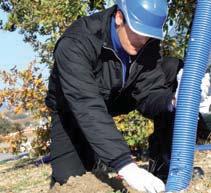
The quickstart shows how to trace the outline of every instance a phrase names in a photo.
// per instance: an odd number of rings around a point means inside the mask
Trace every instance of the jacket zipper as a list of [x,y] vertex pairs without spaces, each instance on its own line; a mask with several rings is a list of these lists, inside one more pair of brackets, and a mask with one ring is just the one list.
[[[155,40],[153,39],[152,39],[148,41],[147,44],[144,45],[139,54],[136,58],[140,57],[143,52],[144,49],[153,41]],[[129,69],[129,75],[130,73],[131,75],[132,69],[134,66],[136,59],[132,62],[132,63]]]
[[118,56],[114,50],[108,47],[103,46],[103,48],[107,49],[113,52],[113,53],[120,62],[122,67],[122,82],[121,91],[123,89],[125,85],[125,81],[123,77],[124,69],[123,62],[122,61]]
[[[120,62],[122,67],[122,84],[120,93],[123,91],[126,84],[125,85],[125,81],[123,77],[124,69],[123,63],[116,53],[113,49],[105,46],[102,47],[106,49],[107,49],[113,52],[113,53]],[[139,54],[136,58],[140,57],[144,50],[150,43],[154,41],[154,39],[149,40],[145,45],[144,45]],[[129,71],[129,75],[130,75],[135,64],[136,60],[137,59],[135,59],[130,66]],[[131,59],[130,57],[130,61],[131,63]],[[128,78],[129,80],[129,77]]]

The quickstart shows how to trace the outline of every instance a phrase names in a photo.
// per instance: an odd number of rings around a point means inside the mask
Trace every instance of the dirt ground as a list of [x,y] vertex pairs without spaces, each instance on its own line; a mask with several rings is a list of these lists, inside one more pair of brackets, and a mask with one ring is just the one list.
[[[110,172],[108,173],[104,173],[100,172],[96,173],[97,177],[93,174],[89,173],[81,177],[70,178],[67,184],[61,186],[56,184],[53,189],[49,190],[51,172],[51,168],[49,164],[45,164],[41,163],[38,167],[34,159],[22,159],[20,160],[16,160],[5,162],[0,162],[0,193],[138,193],[128,188],[128,186],[123,182],[115,178],[115,174]],[[202,167],[206,175],[201,179],[194,179],[187,190],[183,191],[185,193],[211,193],[211,151],[207,151],[205,152],[196,152],[195,161],[195,166]],[[138,162],[142,167],[146,167],[147,162]]]
[[109,179],[107,176],[103,176],[101,175],[100,179],[94,175],[90,173],[87,173],[81,177],[70,178],[67,184],[61,186],[58,184],[54,185],[56,186],[51,190],[49,190],[49,193],[97,193],[114,193],[112,192],[121,193],[141,193],[132,189],[128,187],[126,183],[113,177]]
[[[107,173],[101,174],[97,174],[98,177],[90,173],[88,173],[80,177],[70,178],[66,185],[61,186],[57,183],[50,191],[49,189],[49,193],[104,193],[110,193],[114,192],[119,193],[137,193],[137,191],[130,189],[125,182],[120,181],[113,176],[105,174]],[[195,161],[194,165],[200,167],[202,167],[205,173],[205,176],[201,179],[194,179],[191,183],[187,190],[183,191],[185,193],[211,193],[211,152],[206,151],[208,152],[197,152],[195,157]]]

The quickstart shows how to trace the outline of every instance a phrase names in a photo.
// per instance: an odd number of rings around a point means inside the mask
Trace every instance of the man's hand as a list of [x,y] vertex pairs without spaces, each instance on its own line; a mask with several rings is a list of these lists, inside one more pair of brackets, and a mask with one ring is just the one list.
[[138,167],[137,164],[133,163],[130,163],[122,168],[118,173],[131,187],[139,191],[143,191],[149,193],[157,193],[165,191],[165,186],[163,182],[158,178],[144,169]]

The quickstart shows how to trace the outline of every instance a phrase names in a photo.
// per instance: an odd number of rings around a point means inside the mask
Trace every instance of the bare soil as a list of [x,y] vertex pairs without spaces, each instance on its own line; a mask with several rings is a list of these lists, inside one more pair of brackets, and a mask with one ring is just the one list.
[[[0,162],[0,193],[136,193],[138,192],[129,188],[126,183],[120,180],[115,177],[115,173],[107,173],[99,172],[94,174],[88,173],[81,177],[70,178],[68,182],[61,187],[58,183],[51,189],[49,189],[51,172],[51,168],[49,164],[42,164],[38,167],[34,164],[36,160],[28,159],[23,159],[21,160],[15,160],[3,163]],[[202,179],[192,179],[190,186],[183,193],[211,193],[211,151],[202,152],[196,152],[194,165],[200,167],[204,170],[205,174]],[[145,167],[148,162],[138,162],[141,167]]]
[[106,176],[101,176],[100,178],[96,176],[91,173],[86,173],[86,174],[80,177],[74,177],[76,178],[71,177],[68,181],[67,184],[61,186],[58,184],[54,185],[56,186],[51,190],[49,190],[49,193],[65,193],[69,192],[74,193],[83,193],[87,192],[92,193],[111,193],[115,192],[120,193],[129,193],[127,192],[134,193],[140,193],[140,192],[133,190],[129,187],[127,185],[124,181],[114,178],[116,177],[109,178]]
[[[115,175],[112,176],[108,174],[104,173],[94,175],[94,174],[90,173],[86,173],[86,174],[80,177],[74,177],[76,178],[71,177],[66,184],[61,186],[57,183],[50,191],[49,189],[49,193],[104,193],[110,193],[114,192],[123,193],[137,193],[137,191],[130,189],[125,182],[120,180],[115,177]],[[211,193],[211,152],[206,151],[208,152],[197,152],[195,158],[194,166],[202,167],[205,173],[205,174],[203,178],[193,179],[190,185],[187,189],[182,192],[187,193]],[[146,163],[140,162],[141,164],[145,164]]]

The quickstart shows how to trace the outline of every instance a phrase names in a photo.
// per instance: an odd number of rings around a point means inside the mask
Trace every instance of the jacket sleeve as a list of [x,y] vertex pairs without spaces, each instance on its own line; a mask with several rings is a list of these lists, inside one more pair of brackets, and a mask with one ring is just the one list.
[[72,39],[68,37],[61,40],[57,46],[54,55],[59,74],[59,78],[63,92],[69,107],[75,117],[78,124],[91,146],[101,160],[110,165],[116,169],[119,167],[118,159],[122,162],[131,162],[130,151],[120,132],[116,128],[115,124],[112,117],[108,112],[103,98],[100,94],[97,82],[95,81],[95,77],[92,71],[92,66],[94,51],[88,41],[84,42],[78,42],[81,40]]
[[137,108],[137,110],[145,116],[152,119],[160,113],[162,112],[166,112],[172,110],[172,100],[174,95],[173,90],[173,88],[174,84],[172,83],[170,87],[170,85],[166,78],[166,74],[164,72],[162,68],[162,60],[158,60],[157,64],[156,64],[155,68],[151,69],[152,70],[147,70],[140,74],[136,83],[134,91],[133,91],[132,95],[135,100]]

